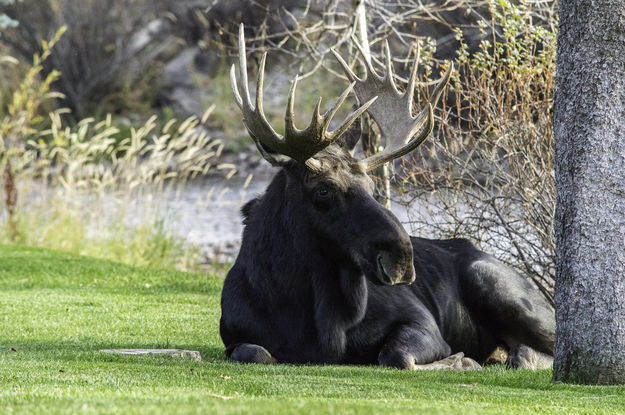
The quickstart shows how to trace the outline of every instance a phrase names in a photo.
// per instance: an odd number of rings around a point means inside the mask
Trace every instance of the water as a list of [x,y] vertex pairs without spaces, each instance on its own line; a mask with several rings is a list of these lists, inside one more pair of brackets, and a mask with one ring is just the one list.
[[[184,238],[190,243],[200,247],[208,247],[214,250],[236,247],[240,243],[243,227],[240,212],[242,205],[263,192],[269,183],[270,179],[257,179],[251,181],[247,187],[243,187],[243,182],[234,180],[229,181],[213,180],[189,184],[178,196],[172,193],[165,198],[166,209],[171,212],[175,212],[175,218],[171,223],[171,231]],[[410,220],[415,210],[409,211],[403,206],[397,203],[392,203],[392,211],[410,232]],[[213,193],[207,197],[209,191]]]
[[[227,181],[219,179],[188,183],[180,192],[170,191],[159,197],[144,197],[128,205],[128,221],[138,223],[149,209],[161,211],[168,220],[164,223],[165,229],[180,237],[200,250],[203,262],[232,262],[235,258],[240,244],[243,228],[240,210],[244,203],[263,193],[270,182],[270,178],[253,179],[246,187],[244,181],[232,179]],[[410,223],[417,210],[414,205],[409,212],[402,204],[392,203],[392,210],[405,227],[408,232],[412,231]]]
[[264,191],[268,181],[251,181],[247,187],[243,187],[243,182],[235,180],[224,181],[220,180],[212,180],[199,183],[192,183],[186,186],[178,195],[170,194],[167,198],[167,209],[175,214],[174,229],[169,229],[195,246],[212,246],[217,247],[234,243],[240,240],[242,232],[242,219],[240,213],[240,209],[245,202],[255,197]]

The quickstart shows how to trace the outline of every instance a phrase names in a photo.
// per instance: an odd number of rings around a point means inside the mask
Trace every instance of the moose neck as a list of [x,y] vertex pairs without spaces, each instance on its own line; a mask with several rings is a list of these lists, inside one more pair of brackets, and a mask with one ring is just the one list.
[[246,217],[242,249],[246,253],[245,257],[251,259],[249,264],[251,277],[258,283],[269,283],[275,289],[285,288],[297,283],[293,289],[304,288],[302,284],[306,279],[307,260],[301,260],[310,257],[315,254],[310,251],[310,245],[306,240],[306,224],[297,215],[290,203],[287,174],[281,170],[273,179],[263,195],[254,201],[249,211],[245,213]]
[[347,259],[347,255],[337,254],[341,249],[328,248],[329,241],[320,241],[311,226],[303,208],[305,201],[298,179],[282,169],[274,178],[264,194],[253,202],[246,213],[247,217],[243,238],[242,255],[250,260],[246,268],[251,283],[265,286],[275,293],[275,298],[290,298],[297,302],[304,298],[310,298],[319,335],[320,346],[325,349],[327,357],[338,359],[344,348],[344,332],[363,319],[367,303],[367,285],[361,270]]

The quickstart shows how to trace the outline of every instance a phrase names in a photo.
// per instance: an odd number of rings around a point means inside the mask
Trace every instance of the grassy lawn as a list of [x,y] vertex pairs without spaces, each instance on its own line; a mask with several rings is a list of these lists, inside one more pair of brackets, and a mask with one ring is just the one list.
[[[146,268],[135,268],[110,262],[34,248],[0,246],[0,413],[273,413],[476,413],[625,413],[625,387],[593,387],[552,384],[550,371],[507,371],[500,367],[490,367],[481,372],[406,372],[376,367],[301,366],[282,365],[262,366],[235,364],[225,361],[218,331],[221,278]],[[123,356],[100,353],[102,348],[185,348],[201,351],[203,362],[161,356]]]

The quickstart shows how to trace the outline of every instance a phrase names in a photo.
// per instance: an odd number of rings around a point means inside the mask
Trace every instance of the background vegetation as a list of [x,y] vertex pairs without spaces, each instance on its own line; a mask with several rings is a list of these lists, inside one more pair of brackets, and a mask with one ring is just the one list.
[[[551,124],[556,20],[553,1],[465,0],[442,2],[363,2],[367,25],[359,25],[358,2],[338,1],[283,2],[127,0],[107,2],[67,0],[1,2],[0,14],[5,16],[0,38],[0,75],[1,163],[5,204],[1,240],[58,248],[137,264],[197,268],[198,248],[170,230],[178,212],[148,200],[182,192],[189,179],[229,178],[242,168],[238,154],[253,153],[230,96],[227,69],[236,51],[236,27],[240,21],[246,23],[251,66],[261,50],[270,50],[266,82],[267,110],[274,124],[281,126],[288,80],[298,71],[305,78],[298,93],[298,116],[305,122],[318,94],[330,99],[346,85],[329,48],[338,49],[358,72],[361,67],[349,36],[368,41],[374,63],[380,65],[382,40],[390,41],[399,86],[404,82],[418,44],[421,56],[417,101],[423,102],[446,60],[453,60],[457,70],[437,113],[438,123],[432,138],[412,157],[391,169],[396,201],[410,207],[413,234],[430,237],[465,236],[528,276],[551,301],[553,286],[553,211],[554,203]],[[132,209],[146,209],[140,221],[129,220]],[[364,131],[364,144],[375,138],[375,125]],[[238,174],[249,183],[249,170]]]

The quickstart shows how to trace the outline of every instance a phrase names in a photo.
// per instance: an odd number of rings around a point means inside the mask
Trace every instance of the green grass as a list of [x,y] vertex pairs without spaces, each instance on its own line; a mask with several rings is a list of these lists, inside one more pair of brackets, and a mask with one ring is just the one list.
[[[599,387],[575,386],[551,383],[551,371],[507,371],[500,367],[490,367],[481,372],[405,372],[377,367],[301,366],[283,365],[263,366],[234,364],[226,361],[218,333],[220,278],[147,268],[136,268],[111,262],[35,248],[0,246],[0,413],[227,413],[468,413],[625,413],[625,387]],[[99,353],[100,348],[148,348],[167,347],[200,350],[203,362],[166,357],[124,356]]]

